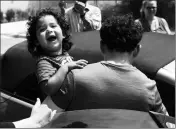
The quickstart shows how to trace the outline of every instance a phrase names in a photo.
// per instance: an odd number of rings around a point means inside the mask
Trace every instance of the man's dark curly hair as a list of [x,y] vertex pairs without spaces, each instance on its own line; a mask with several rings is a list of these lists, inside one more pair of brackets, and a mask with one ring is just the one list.
[[143,32],[143,28],[138,24],[137,25],[134,21],[133,15],[131,13],[129,14],[118,16],[113,16],[105,20],[105,21],[102,25],[101,29],[100,30],[101,43],[106,45],[110,51],[125,52],[132,52],[136,47],[141,40]]
[[65,37],[62,42],[63,52],[63,53],[66,52],[71,49],[72,43],[70,41],[70,36],[68,32],[68,31],[70,28],[69,24],[68,23],[62,15],[57,12],[58,11],[50,8],[45,8],[37,11],[35,16],[30,16],[27,23],[28,27],[26,36],[28,45],[28,50],[34,57],[39,56],[44,54],[41,47],[36,45],[37,38],[36,33],[37,32],[36,27],[38,20],[42,17],[47,15],[51,15],[56,19],[62,30],[62,32]]

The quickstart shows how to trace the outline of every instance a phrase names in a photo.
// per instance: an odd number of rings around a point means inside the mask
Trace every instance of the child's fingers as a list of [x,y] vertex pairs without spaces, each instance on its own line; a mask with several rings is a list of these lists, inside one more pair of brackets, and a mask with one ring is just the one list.
[[88,63],[88,61],[83,59],[81,59],[76,62],[81,62]]
[[67,57],[68,62],[72,62],[72,58],[71,57]]
[[75,68],[80,69],[81,69],[85,66],[77,64]]
[[85,66],[89,63],[88,62],[84,60],[80,60],[75,62],[76,64],[80,64],[84,66]]
[[85,66],[88,64],[84,62],[77,62],[76,64],[78,65]]

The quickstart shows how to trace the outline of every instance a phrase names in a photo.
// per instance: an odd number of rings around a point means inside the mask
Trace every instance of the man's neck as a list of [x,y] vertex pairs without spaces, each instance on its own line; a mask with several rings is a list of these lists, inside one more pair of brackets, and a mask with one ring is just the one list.
[[122,64],[125,65],[123,64],[131,65],[131,63],[132,59],[130,54],[126,53],[121,53],[117,52],[119,53],[106,53],[104,56],[104,61],[105,61],[116,64]]

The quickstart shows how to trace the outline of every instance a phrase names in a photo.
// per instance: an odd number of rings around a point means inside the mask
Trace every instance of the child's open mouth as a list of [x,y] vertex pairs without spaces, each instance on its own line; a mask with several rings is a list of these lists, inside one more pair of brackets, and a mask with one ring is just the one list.
[[46,39],[51,42],[51,41],[55,41],[56,40],[56,36],[51,36]]

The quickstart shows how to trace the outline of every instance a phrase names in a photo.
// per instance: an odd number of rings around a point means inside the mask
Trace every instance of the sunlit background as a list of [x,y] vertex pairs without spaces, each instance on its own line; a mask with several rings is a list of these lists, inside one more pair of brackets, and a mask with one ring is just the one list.
[[9,9],[14,8],[12,9],[17,9],[26,10],[28,7],[29,1],[1,1],[1,11],[4,12],[5,12]]

